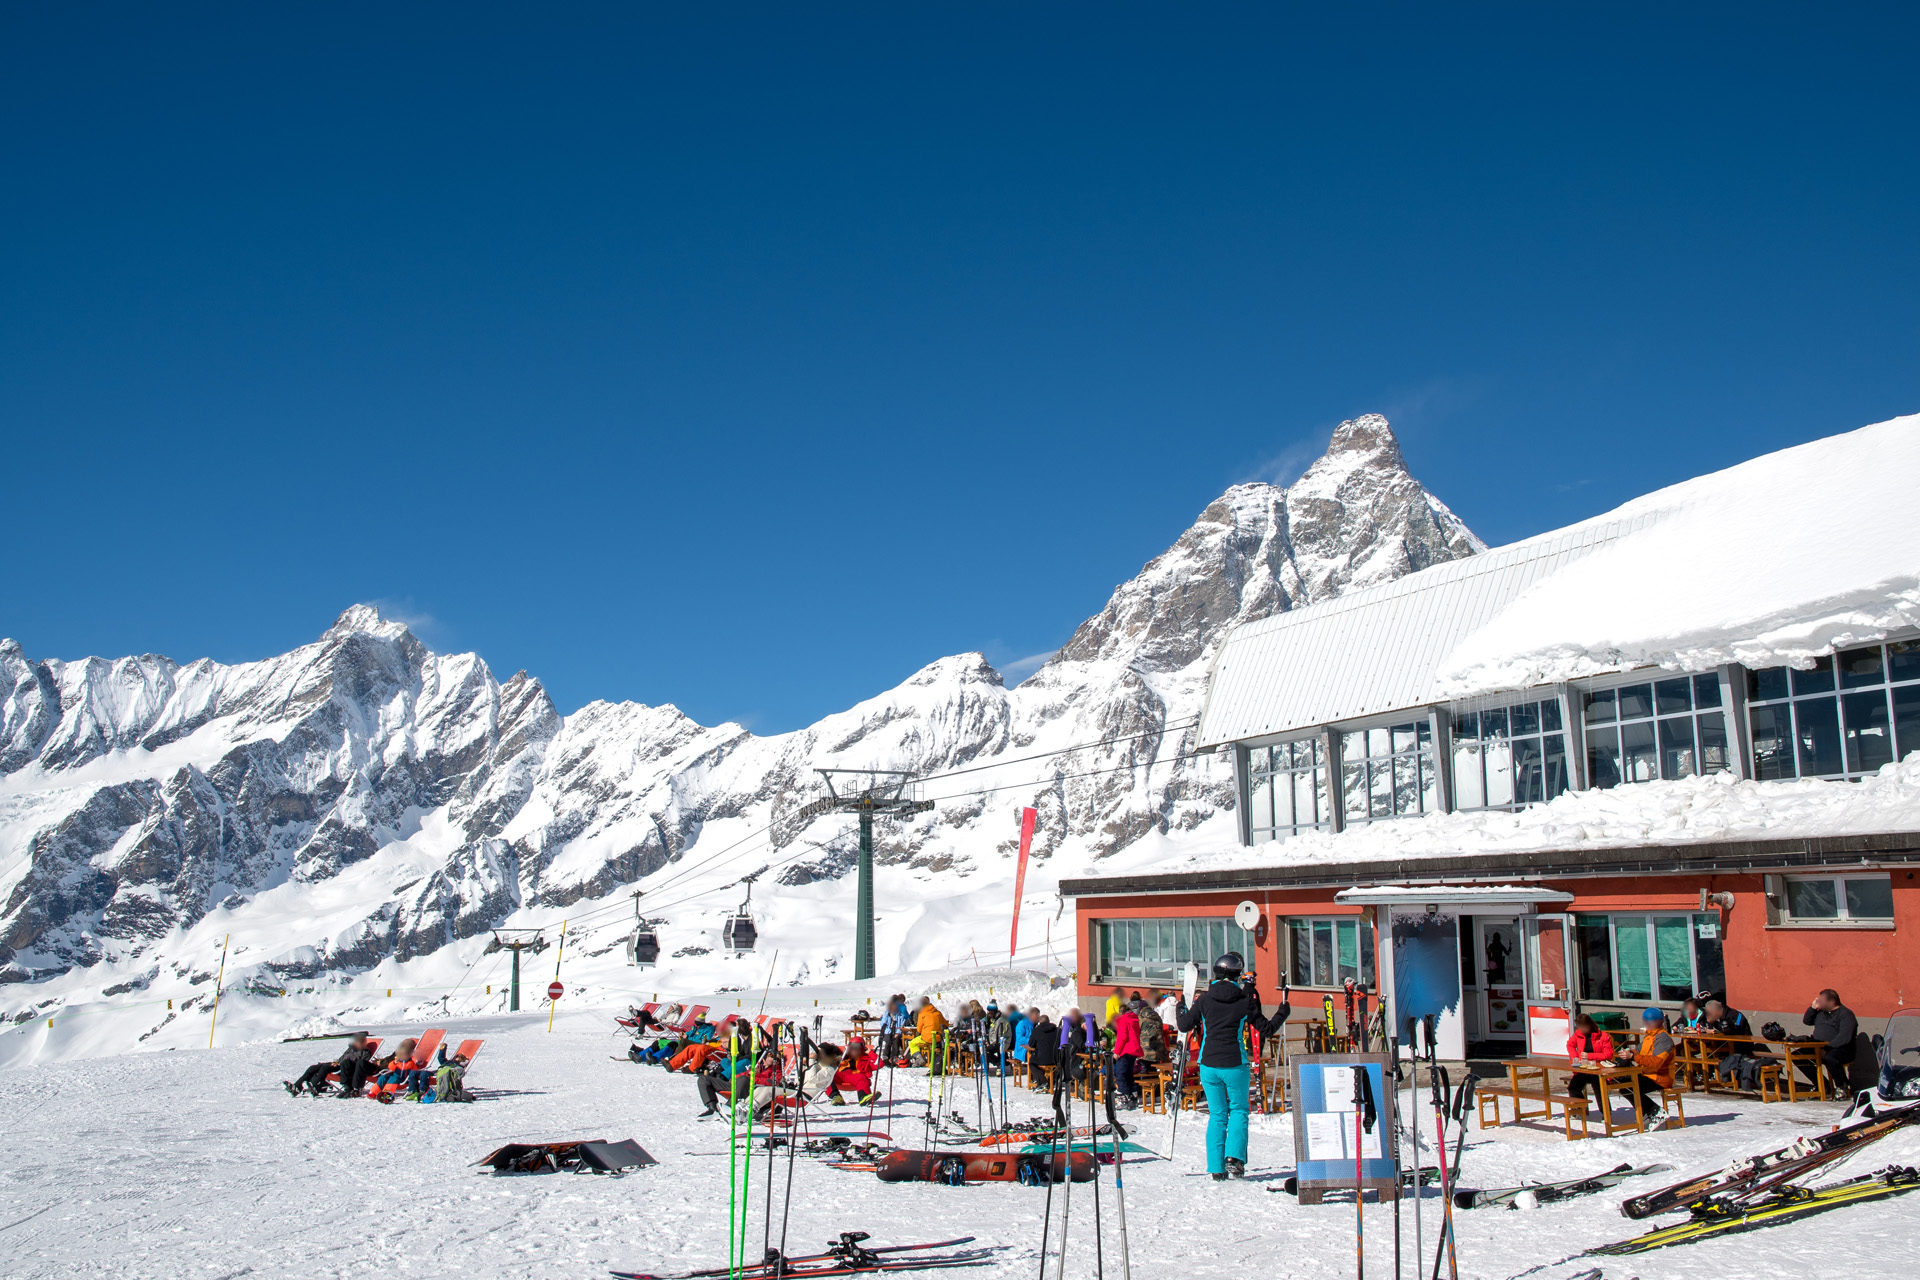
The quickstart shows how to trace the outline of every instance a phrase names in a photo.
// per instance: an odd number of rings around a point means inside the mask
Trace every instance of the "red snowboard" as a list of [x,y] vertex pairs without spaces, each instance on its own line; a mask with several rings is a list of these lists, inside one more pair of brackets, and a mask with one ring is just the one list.
[[1065,1149],[1050,1156],[1044,1153],[1028,1155],[999,1151],[935,1151],[895,1150],[878,1158],[875,1171],[880,1180],[891,1182],[920,1181],[973,1183],[999,1181],[1045,1182],[1050,1160],[1054,1181],[1064,1181],[1069,1168],[1073,1182],[1091,1181],[1095,1175],[1095,1161],[1091,1153],[1078,1149],[1069,1156]]

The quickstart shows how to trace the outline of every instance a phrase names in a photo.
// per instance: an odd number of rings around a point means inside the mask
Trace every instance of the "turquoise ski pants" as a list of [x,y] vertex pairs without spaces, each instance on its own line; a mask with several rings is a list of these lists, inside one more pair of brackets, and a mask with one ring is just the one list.
[[1245,1065],[1229,1068],[1203,1066],[1199,1067],[1199,1078],[1209,1106],[1207,1137],[1208,1169],[1210,1173],[1225,1173],[1225,1159],[1232,1158],[1246,1162],[1248,1150],[1250,1068]]

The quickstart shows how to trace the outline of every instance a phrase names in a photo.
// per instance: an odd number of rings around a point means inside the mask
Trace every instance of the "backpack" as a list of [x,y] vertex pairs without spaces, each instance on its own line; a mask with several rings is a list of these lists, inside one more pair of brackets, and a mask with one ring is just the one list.
[[1138,1011],[1140,1039],[1144,1055],[1148,1060],[1159,1060],[1164,1054],[1164,1026],[1158,1014],[1149,1007]]

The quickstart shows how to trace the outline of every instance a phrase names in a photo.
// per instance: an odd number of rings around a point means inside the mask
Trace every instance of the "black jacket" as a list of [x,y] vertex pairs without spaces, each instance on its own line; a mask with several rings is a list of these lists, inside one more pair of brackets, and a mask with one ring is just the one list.
[[335,1064],[336,1070],[354,1063],[373,1061],[373,1050],[365,1045],[355,1046],[350,1044],[342,1052]]
[[1031,1033],[1028,1048],[1028,1061],[1030,1066],[1040,1067],[1057,1065],[1060,1060],[1059,1027],[1043,1016]]
[[1243,1029],[1250,1026],[1264,1035],[1270,1035],[1285,1022],[1290,1012],[1289,1006],[1283,1004],[1271,1019],[1262,1015],[1259,995],[1251,987],[1216,978],[1192,1005],[1178,1014],[1178,1029],[1185,1034],[1197,1028],[1201,1031],[1200,1065],[1204,1067],[1229,1068],[1247,1065],[1243,1044]]
[[1809,1007],[1803,1015],[1803,1024],[1813,1028],[1813,1036],[1802,1038],[1823,1042],[1839,1057],[1851,1058],[1858,1033],[1857,1020],[1853,1012],[1844,1006],[1831,1010],[1819,1010]]

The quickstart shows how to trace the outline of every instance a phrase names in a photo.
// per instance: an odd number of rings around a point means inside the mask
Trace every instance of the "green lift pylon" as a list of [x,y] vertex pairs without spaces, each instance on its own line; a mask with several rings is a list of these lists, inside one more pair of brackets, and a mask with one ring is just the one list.
[[875,815],[906,816],[933,809],[933,802],[919,799],[913,794],[912,774],[904,771],[838,769],[816,769],[827,788],[827,795],[803,807],[795,817],[800,824],[826,812],[856,813],[859,821],[859,836],[854,973],[855,980],[876,977],[873,876],[873,827]]

